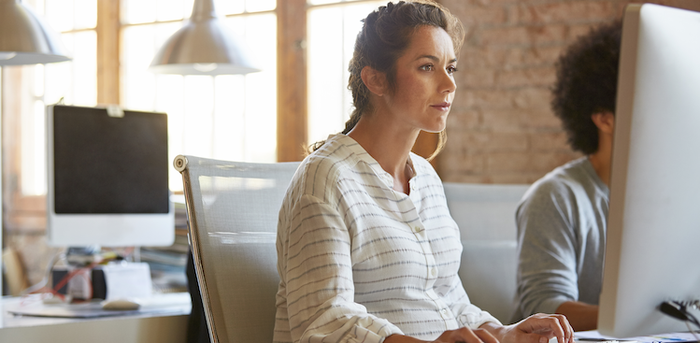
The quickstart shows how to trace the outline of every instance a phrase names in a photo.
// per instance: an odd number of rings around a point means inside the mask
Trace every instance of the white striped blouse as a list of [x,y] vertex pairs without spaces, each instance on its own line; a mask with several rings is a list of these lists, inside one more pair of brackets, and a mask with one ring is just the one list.
[[277,309],[274,342],[381,342],[389,335],[397,333],[432,341],[446,330],[464,326],[475,328],[488,321],[498,322],[494,317],[471,304],[458,275],[462,247],[458,227],[449,214],[441,180],[426,160],[414,154],[409,155],[415,174],[410,181],[410,195],[392,190],[393,178],[356,142],[346,135],[331,135],[323,146],[302,162],[291,183],[280,211],[277,242],[279,275],[281,279],[277,296]]

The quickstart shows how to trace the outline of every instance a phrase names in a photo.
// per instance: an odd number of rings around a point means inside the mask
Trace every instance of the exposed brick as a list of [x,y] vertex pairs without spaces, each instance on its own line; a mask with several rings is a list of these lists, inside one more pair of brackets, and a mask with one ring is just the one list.
[[491,129],[505,131],[512,131],[516,130],[520,132],[560,132],[561,122],[548,110],[524,109],[509,109],[499,110],[495,110],[484,110],[480,117],[482,121],[481,129]]
[[536,26],[520,26],[501,28],[484,29],[479,35],[479,43],[483,45],[506,45],[525,46],[537,44],[561,42],[565,39],[567,30],[566,26],[562,25],[538,25]]
[[505,23],[507,18],[505,9],[501,7],[476,7],[472,6],[466,8],[460,12],[460,19],[465,26],[479,26],[493,24],[501,24]]
[[517,7],[514,19],[516,23],[537,24],[564,23],[573,23],[594,20],[598,20],[601,18],[614,18],[616,11],[615,4],[609,1],[589,1],[575,1],[561,2],[542,4],[524,4]]
[[447,159],[442,157],[438,162],[442,171],[447,173],[452,172],[454,173],[483,174],[485,167],[485,159],[483,154],[456,154],[452,151],[448,151],[447,148],[442,153],[449,152],[452,158]]
[[513,91],[494,89],[496,90],[472,90],[470,92],[474,98],[474,109],[506,109],[513,108],[514,105],[513,100]]
[[482,126],[482,118],[481,114],[477,111],[456,111],[452,110],[448,118],[448,126],[447,124],[448,133],[450,133],[453,128],[457,132],[461,132],[461,130],[473,129]]
[[502,67],[505,61],[505,59],[508,53],[508,49],[493,47],[481,46],[477,47],[465,45],[462,49],[459,58],[458,69],[469,68],[485,68]]
[[546,132],[534,133],[530,135],[530,146],[533,151],[551,151],[566,152],[571,151],[567,142],[567,134],[563,131],[558,132]]
[[510,70],[504,70],[498,73],[496,81],[500,87],[514,87],[537,86],[548,86],[556,81],[555,72],[551,67],[540,67],[536,68],[529,68]]
[[515,129],[521,129],[523,125],[524,117],[522,110],[512,109],[507,109],[505,110],[491,110],[485,111],[481,115],[483,126],[485,128],[500,130]]
[[459,76],[456,80],[458,88],[466,87],[467,88],[474,88],[493,87],[496,82],[496,69],[472,68],[460,68],[458,72]]
[[523,0],[441,0],[440,3],[444,5],[450,9],[454,13],[456,10],[474,6],[490,7],[497,6],[507,5],[512,4],[516,4]]
[[504,67],[508,68],[531,67],[535,66],[540,67],[552,68],[553,63],[555,63],[563,49],[564,45],[556,45],[558,46],[532,47],[524,47],[522,48],[518,47],[510,49],[505,59],[505,63]]
[[495,132],[490,141],[486,143],[486,147],[488,147],[488,151],[515,152],[526,152],[529,148],[529,134],[521,131],[505,131],[501,132]]
[[549,129],[557,130],[561,128],[561,121],[548,109],[539,110],[523,111],[524,117],[522,124],[524,128]]
[[465,91],[466,87],[458,87],[455,96],[453,100],[452,111],[462,112],[468,110],[473,110],[475,106],[476,102],[476,94],[472,91]]
[[514,90],[511,94],[513,97],[513,102],[516,108],[525,109],[532,109],[545,111],[549,109],[549,105],[551,98],[551,93],[547,87],[532,87],[519,90]]
[[486,165],[487,171],[491,173],[504,172],[522,172],[530,170],[530,155],[516,152],[495,152],[489,154],[486,159]]

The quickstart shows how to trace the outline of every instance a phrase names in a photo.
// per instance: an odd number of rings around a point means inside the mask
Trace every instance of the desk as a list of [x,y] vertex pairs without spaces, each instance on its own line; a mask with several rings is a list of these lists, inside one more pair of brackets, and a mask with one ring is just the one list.
[[[596,330],[592,330],[590,331],[580,331],[575,333],[576,339],[581,343],[585,342],[588,343],[595,342],[602,343],[608,341],[617,341],[624,343],[625,341],[641,343],[670,343],[697,342],[695,336],[689,332],[678,332],[654,335],[633,337],[621,338],[616,338],[602,335]],[[555,338],[553,342],[557,342]]]
[[[0,342],[20,342],[24,343],[39,342],[61,343],[66,342],[134,343],[149,342],[186,343],[186,337],[187,323],[191,307],[182,305],[177,309],[164,313],[147,313],[124,316],[104,317],[92,319],[59,318],[16,316],[8,313],[8,309],[14,309],[22,300],[18,298],[1,298],[0,303],[2,311],[2,321],[0,325]],[[179,293],[178,297],[189,297],[189,293]]]

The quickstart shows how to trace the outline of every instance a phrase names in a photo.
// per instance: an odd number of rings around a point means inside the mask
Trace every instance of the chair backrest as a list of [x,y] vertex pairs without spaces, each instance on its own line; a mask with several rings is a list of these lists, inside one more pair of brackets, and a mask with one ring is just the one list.
[[464,247],[459,274],[472,303],[489,312],[505,324],[510,321],[515,308],[514,300],[516,289],[517,249],[515,215],[517,205],[530,185],[500,185],[486,184],[444,183],[445,192],[449,209],[461,232],[461,240]]
[[279,278],[276,267],[276,248],[275,244],[278,215],[284,194],[299,163],[246,163],[215,160],[181,155],[174,160],[175,168],[182,173],[188,216],[189,238],[208,328],[213,343],[254,342],[272,342],[275,314],[275,299]]

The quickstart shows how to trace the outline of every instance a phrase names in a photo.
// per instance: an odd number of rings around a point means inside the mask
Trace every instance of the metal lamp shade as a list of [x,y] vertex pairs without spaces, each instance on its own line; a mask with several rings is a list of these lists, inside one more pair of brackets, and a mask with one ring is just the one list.
[[154,73],[194,75],[245,74],[260,71],[251,61],[243,46],[225,24],[218,17],[215,12],[213,2],[209,0],[196,0],[194,6],[192,15],[182,28],[172,35],[156,54],[149,68]]
[[0,66],[50,63],[67,61],[71,59],[57,34],[52,31],[30,8],[18,0],[0,0]]

